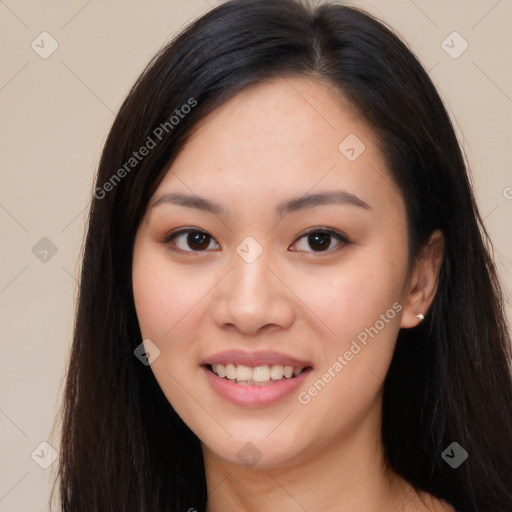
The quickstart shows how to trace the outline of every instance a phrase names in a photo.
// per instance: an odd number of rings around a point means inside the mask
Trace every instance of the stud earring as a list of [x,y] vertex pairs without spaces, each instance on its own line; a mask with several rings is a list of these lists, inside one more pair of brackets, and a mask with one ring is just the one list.
[[421,321],[424,319],[424,315],[422,313],[418,313],[417,315],[416,313],[416,317]]

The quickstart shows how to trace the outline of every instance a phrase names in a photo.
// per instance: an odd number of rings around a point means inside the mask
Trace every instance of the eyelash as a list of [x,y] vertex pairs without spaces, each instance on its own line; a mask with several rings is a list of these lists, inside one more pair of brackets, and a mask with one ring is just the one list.
[[[338,247],[321,251],[303,251],[313,253],[311,254],[321,255],[325,253],[330,254],[344,247],[352,244],[352,242],[343,234],[331,228],[315,227],[302,234],[294,243],[298,242],[301,239],[313,234],[319,234],[331,236],[336,239],[339,243]],[[214,238],[206,232],[198,229],[187,228],[171,233],[165,237],[162,243],[168,246],[174,252],[198,254],[198,255],[207,252],[207,250],[198,251],[181,249],[176,247],[172,242],[173,239],[181,235],[193,233],[205,235],[209,239],[210,243]]]

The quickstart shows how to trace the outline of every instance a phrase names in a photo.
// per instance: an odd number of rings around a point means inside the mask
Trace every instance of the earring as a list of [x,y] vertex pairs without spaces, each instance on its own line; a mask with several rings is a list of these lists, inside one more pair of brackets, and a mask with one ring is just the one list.
[[422,313],[418,313],[417,315],[416,313],[416,317],[421,321],[424,319],[424,315]]

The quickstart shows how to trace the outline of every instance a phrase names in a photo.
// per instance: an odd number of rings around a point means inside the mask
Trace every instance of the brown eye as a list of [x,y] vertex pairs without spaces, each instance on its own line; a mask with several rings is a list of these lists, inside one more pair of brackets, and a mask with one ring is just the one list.
[[327,250],[331,242],[331,235],[326,233],[317,233],[308,235],[308,243],[310,247],[318,249],[321,251]]
[[[326,252],[335,250],[339,248],[350,244],[349,240],[342,234],[332,229],[317,229],[308,233],[307,233],[300,237],[296,243],[300,245],[297,250],[308,252]],[[338,242],[334,248],[334,250],[331,246],[333,239]],[[304,238],[305,242],[300,243]]]
[[171,234],[164,242],[168,244],[174,249],[173,245],[179,250],[189,252],[203,252],[210,248],[211,242],[214,240],[211,236],[204,232],[195,230],[184,230],[179,232]]

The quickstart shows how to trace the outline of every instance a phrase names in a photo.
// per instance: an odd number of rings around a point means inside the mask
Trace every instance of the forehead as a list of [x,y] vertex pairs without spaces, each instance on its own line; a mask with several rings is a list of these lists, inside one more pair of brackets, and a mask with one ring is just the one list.
[[361,138],[367,138],[371,135],[365,125],[358,121],[352,110],[332,86],[305,78],[283,78],[251,86],[236,95],[214,111],[202,121],[194,131],[189,141],[194,146],[212,142],[209,148],[210,155],[225,160],[249,160],[254,156],[263,157],[270,163],[276,164],[280,160],[286,162],[308,156],[313,156],[318,159],[320,151],[336,158],[340,155],[338,146],[344,136],[357,131]]
[[171,189],[206,196],[246,197],[247,204],[296,195],[315,189],[344,188],[370,202],[384,193],[384,186],[388,186],[390,194],[396,194],[373,133],[356,115],[341,95],[330,86],[307,78],[282,78],[252,86],[237,94],[206,117],[198,124],[161,183],[155,196]]

